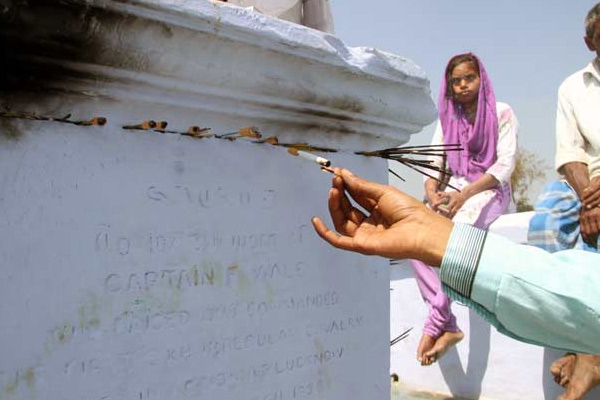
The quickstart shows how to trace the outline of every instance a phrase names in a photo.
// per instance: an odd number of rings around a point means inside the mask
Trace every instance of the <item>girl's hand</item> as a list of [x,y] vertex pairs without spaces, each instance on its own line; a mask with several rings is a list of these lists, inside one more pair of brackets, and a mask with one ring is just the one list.
[[431,209],[435,211],[438,211],[438,207],[446,202],[446,197],[444,193],[443,192],[433,191],[428,191],[426,194],[427,198],[427,201]]
[[438,205],[438,211],[450,219],[452,219],[468,199],[466,195],[462,192],[453,191],[444,193],[444,204]]

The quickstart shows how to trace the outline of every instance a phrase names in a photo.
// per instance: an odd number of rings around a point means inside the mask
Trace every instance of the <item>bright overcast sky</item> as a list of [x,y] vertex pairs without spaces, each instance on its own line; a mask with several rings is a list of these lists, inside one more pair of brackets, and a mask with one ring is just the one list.
[[[441,76],[448,60],[454,54],[471,51],[480,56],[492,80],[498,101],[511,104],[520,122],[519,145],[535,152],[552,168],[554,153],[554,125],[557,89],[563,79],[584,66],[593,59],[594,53],[589,52],[583,41],[585,15],[598,0],[507,0],[503,1],[469,0],[415,0],[411,1],[395,0],[331,0],[337,34],[347,45],[375,47],[410,59],[425,70],[431,82],[432,97],[437,104]],[[421,196],[421,179],[400,166],[396,169],[410,181],[400,186],[415,196]],[[432,125],[411,139],[411,143],[429,143],[433,130]],[[556,176],[550,172],[548,179]]]

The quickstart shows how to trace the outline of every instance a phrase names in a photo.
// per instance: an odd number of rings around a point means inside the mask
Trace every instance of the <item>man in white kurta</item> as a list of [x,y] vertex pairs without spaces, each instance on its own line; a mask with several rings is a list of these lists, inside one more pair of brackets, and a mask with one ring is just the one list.
[[[589,11],[586,20],[586,33],[584,40],[589,50],[596,53],[596,58],[584,68],[568,77],[559,87],[556,126],[556,169],[565,178],[561,181],[552,182],[545,190],[535,207],[536,213],[530,223],[528,243],[552,252],[576,247],[593,252],[598,252],[600,225],[600,2]],[[581,399],[593,387],[600,383],[600,356],[569,353],[554,363],[551,368],[555,381],[568,389],[562,399]]]

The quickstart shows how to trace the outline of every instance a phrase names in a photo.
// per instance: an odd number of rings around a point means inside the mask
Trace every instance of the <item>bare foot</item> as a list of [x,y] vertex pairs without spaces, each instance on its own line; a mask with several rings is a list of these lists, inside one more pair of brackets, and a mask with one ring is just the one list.
[[459,342],[464,338],[464,334],[460,331],[454,332],[444,332],[436,341],[433,347],[428,351],[424,352],[423,358],[422,365],[430,365],[434,363],[444,355],[446,351],[455,345]]
[[558,400],[580,400],[592,389],[600,384],[600,356],[577,354],[574,369],[570,381],[566,388],[566,393],[558,398]]
[[421,338],[418,346],[417,353],[417,359],[421,364],[422,365],[430,365],[428,364],[424,364],[424,354],[432,349],[436,341],[436,339],[429,335],[424,333]]
[[562,357],[555,361],[550,367],[550,371],[554,377],[554,381],[561,386],[564,387],[569,384],[572,375],[576,360],[576,355],[573,353],[568,353]]

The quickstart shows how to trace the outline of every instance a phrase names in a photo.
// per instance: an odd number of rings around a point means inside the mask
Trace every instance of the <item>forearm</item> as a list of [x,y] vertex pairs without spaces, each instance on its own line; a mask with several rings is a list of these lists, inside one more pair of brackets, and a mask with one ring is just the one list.
[[[596,339],[600,334],[600,300],[595,294],[600,281],[600,254],[573,250],[552,254],[534,247],[519,245],[507,239],[467,225],[456,224],[449,240],[440,273],[441,280],[450,289],[449,294],[456,299],[465,300],[468,305],[480,313],[500,331],[523,341],[573,351],[600,354],[600,342]],[[586,325],[585,331],[579,328]]]
[[578,162],[571,162],[562,166],[559,171],[565,177],[567,181],[576,192],[580,199],[582,198],[584,189],[588,187],[590,183],[588,168],[586,164]]
[[486,190],[492,189],[498,186],[499,182],[493,175],[486,173],[476,180],[465,187],[461,191],[466,198],[469,198],[473,196]]
[[[416,259],[434,267],[438,267],[441,265],[454,225],[452,221],[438,214],[432,212],[428,210],[426,215],[419,218],[419,226],[412,229],[417,242],[414,246],[411,246],[410,253],[402,258]],[[406,241],[406,238],[400,238],[400,240]]]

